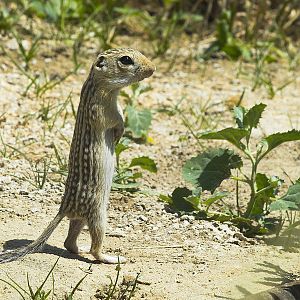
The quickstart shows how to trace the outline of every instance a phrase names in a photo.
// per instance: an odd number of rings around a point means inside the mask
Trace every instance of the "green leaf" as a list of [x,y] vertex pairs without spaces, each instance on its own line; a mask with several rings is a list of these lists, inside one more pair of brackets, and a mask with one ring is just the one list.
[[225,128],[225,129],[215,132],[211,132],[203,134],[198,137],[200,139],[206,139],[221,140],[225,140],[231,143],[240,149],[245,149],[245,145],[241,142],[241,138],[242,139],[248,135],[248,131],[244,129],[232,128]]
[[235,107],[234,110],[234,117],[239,128],[242,129],[248,129],[252,130],[252,128],[257,128],[259,121],[264,110],[266,106],[265,104],[261,103],[259,104],[254,106],[247,111],[244,107]]
[[155,173],[157,172],[157,168],[156,164],[153,159],[150,158],[146,156],[141,156],[143,157],[140,157],[132,159],[131,163],[129,167],[139,166],[140,167],[145,170],[147,170],[150,172]]
[[290,131],[281,133],[277,133],[270,135],[262,140],[261,139],[261,143],[267,146],[267,149],[265,153],[261,157],[265,156],[268,153],[273,149],[282,144],[283,143],[293,141],[300,140],[300,131],[298,130],[292,130]]
[[287,192],[284,196],[280,198],[282,200],[294,202],[296,204],[300,206],[300,183],[298,180],[297,182],[289,187]]
[[213,192],[221,183],[225,179],[229,178],[231,175],[231,169],[238,168],[242,166],[242,159],[231,150],[219,148],[220,149],[213,149],[207,152],[200,154],[196,157],[194,157],[187,161],[183,167],[183,178],[197,187],[201,187],[203,190],[207,190]]
[[222,51],[228,55],[231,59],[236,60],[242,55],[242,50],[240,46],[236,43],[230,43],[232,44],[227,43],[226,45],[222,47]]
[[172,204],[172,198],[171,197],[166,195],[160,194],[159,197],[161,200],[169,204]]
[[254,205],[251,211],[251,215],[261,215],[264,211],[265,204],[269,204],[275,197],[278,192],[278,190],[282,183],[283,182],[279,177],[275,176],[267,177],[265,174],[257,173],[255,181],[256,185],[256,189],[257,191],[256,193]]
[[121,138],[121,139],[117,145],[116,144],[115,150],[116,156],[119,157],[122,152],[130,148],[128,145],[129,143],[129,139],[123,138]]
[[192,191],[185,187],[178,187],[173,191],[172,195],[159,195],[159,198],[163,201],[169,204],[170,206],[179,211],[190,212],[199,210],[200,194],[199,196],[195,196]]
[[291,210],[289,209],[296,210],[300,210],[300,183],[298,180],[297,182],[289,187],[287,193],[283,196],[274,202],[270,205],[270,211],[281,210]]
[[215,193],[210,197],[201,203],[203,203],[206,207],[207,205],[207,209],[206,209],[208,212],[209,207],[214,203],[219,200],[229,195],[231,193],[227,192],[219,192]]
[[246,113],[246,111],[244,107],[238,106],[236,107],[234,107],[233,110],[234,118],[239,128],[242,129],[244,128],[244,116]]
[[249,127],[251,131],[252,129],[253,128],[257,128],[258,124],[263,112],[267,105],[261,103],[259,104],[258,104],[249,109],[249,110],[244,116],[244,127]]
[[188,212],[195,211],[199,210],[199,204],[200,198],[198,197],[193,196],[193,192],[185,187],[177,187],[173,192],[171,196],[172,201],[171,205],[175,208],[180,211],[184,211]]
[[269,209],[271,211],[279,211],[294,210],[298,209],[298,207],[294,202],[282,200],[280,199],[270,204]]
[[126,109],[127,115],[127,127],[132,134],[134,138],[140,138],[146,135],[148,131],[151,124],[152,116],[151,111],[147,109],[140,111],[136,109],[132,106],[128,105]]

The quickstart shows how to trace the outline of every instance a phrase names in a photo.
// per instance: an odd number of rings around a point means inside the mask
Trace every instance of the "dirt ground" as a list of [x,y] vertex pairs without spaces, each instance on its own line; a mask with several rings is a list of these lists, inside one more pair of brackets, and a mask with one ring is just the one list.
[[[274,64],[275,83],[281,83],[291,76],[296,79],[272,99],[268,99],[264,88],[251,92],[251,83],[247,77],[237,77],[237,63],[219,60],[204,63],[188,60],[189,50],[183,47],[169,72],[170,63],[156,58],[157,72],[143,83],[151,85],[152,90],[139,97],[140,106],[151,108],[154,114],[150,134],[154,142],[150,145],[133,143],[125,158],[146,155],[154,159],[158,166],[157,174],[144,173],[143,189],[153,192],[149,194],[112,192],[109,213],[109,222],[105,250],[111,253],[120,253],[128,258],[128,263],[121,267],[121,278],[140,274],[140,282],[134,299],[156,300],[161,299],[183,300],[238,299],[250,293],[259,292],[284,281],[296,278],[300,273],[299,249],[294,247],[291,251],[287,251],[280,242],[265,241],[261,238],[246,240],[233,225],[206,221],[170,213],[158,199],[157,193],[171,193],[175,187],[182,186],[181,169],[186,159],[196,155],[201,149],[183,124],[179,115],[161,112],[162,107],[171,110],[184,96],[183,108],[198,107],[209,101],[209,113],[214,115],[220,129],[232,123],[229,110],[230,100],[238,97],[246,89],[244,103],[246,107],[262,102],[268,105],[260,128],[255,131],[257,139],[263,135],[295,128],[300,130],[300,74],[298,70],[292,74],[280,63]],[[19,149],[29,157],[36,158],[53,153],[53,142],[67,158],[69,146],[66,140],[71,141],[74,124],[70,105],[66,108],[68,112],[66,121],[59,117],[51,132],[39,116],[43,100],[58,104],[63,102],[72,91],[73,106],[77,107],[81,87],[97,50],[92,46],[84,51],[83,64],[77,75],[73,75],[38,99],[31,89],[26,96],[22,95],[29,81],[23,76],[5,55],[0,56],[0,131],[3,142]],[[50,178],[42,189],[37,189],[23,178],[31,175],[29,163],[16,151],[9,147],[4,152],[4,146],[0,144],[1,153],[0,160],[0,242],[5,249],[27,244],[38,236],[56,214],[64,188],[63,183]],[[81,257],[70,254],[62,248],[69,221],[64,219],[49,240],[43,252],[26,256],[23,260],[0,266],[0,278],[8,280],[7,275],[26,288],[26,273],[34,287],[41,283],[59,256],[59,261],[54,271],[55,287],[55,299],[62,299],[65,292],[69,292],[84,275],[88,274],[75,295],[74,299],[95,299],[96,291],[116,276],[115,265],[91,264],[91,257]],[[271,154],[261,166],[262,170],[271,175],[275,174],[285,179],[284,188],[289,182],[284,170],[294,181],[300,175],[300,143],[290,143],[282,146]],[[72,65],[67,47],[60,51],[56,51],[61,45],[47,41],[33,63],[33,68],[37,70],[44,68],[53,76],[63,76]],[[0,281],[0,299],[19,299],[19,295],[4,283]],[[16,52],[13,40],[3,38],[3,42],[13,56]],[[89,232],[85,229],[80,238],[81,244],[89,244]],[[122,44],[144,49],[137,41],[126,41]],[[52,279],[46,285],[47,289],[52,289]],[[223,144],[209,142],[210,146]]]

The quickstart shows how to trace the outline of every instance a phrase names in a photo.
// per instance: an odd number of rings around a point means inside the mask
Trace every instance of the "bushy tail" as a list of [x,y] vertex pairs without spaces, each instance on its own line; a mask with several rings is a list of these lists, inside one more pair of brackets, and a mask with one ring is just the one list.
[[17,260],[21,258],[30,253],[34,253],[37,252],[42,249],[42,248],[50,236],[64,217],[65,216],[59,213],[58,213],[41,235],[40,237],[33,242],[27,246],[12,250],[4,251],[5,252],[0,252],[0,263],[5,263]]

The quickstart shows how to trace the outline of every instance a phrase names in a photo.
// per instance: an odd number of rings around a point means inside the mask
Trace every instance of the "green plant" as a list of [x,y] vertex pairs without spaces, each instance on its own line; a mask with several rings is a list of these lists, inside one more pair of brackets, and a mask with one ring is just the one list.
[[277,234],[278,236],[281,229],[282,229],[286,221],[288,224],[282,234],[287,234],[289,238],[290,238],[294,231],[296,227],[300,226],[299,212],[300,214],[300,177],[296,182],[292,182],[292,185],[288,189],[287,193],[278,199],[274,202],[269,205],[270,212],[277,211],[281,211],[280,226],[278,229]]
[[[53,272],[57,264],[59,259],[58,258],[52,267],[39,287],[38,287],[35,291],[31,285],[30,281],[29,274],[27,274],[27,290],[24,288],[13,279],[10,276],[8,281],[0,278],[0,282],[1,281],[7,284],[16,291],[17,291],[23,300],[28,300],[26,299],[35,300],[45,300],[50,299],[50,295],[52,294],[52,299],[53,299],[55,287],[54,286],[55,280],[54,282]],[[64,298],[66,300],[72,300],[73,298],[74,293],[75,293],[79,286],[86,277],[88,275],[85,275],[76,285],[73,289],[70,294],[66,294]],[[46,291],[43,289],[50,276],[52,276],[52,290]]]
[[73,106],[72,99],[72,93],[70,92],[65,101],[62,102],[57,104],[50,104],[50,100],[46,101],[43,97],[42,101],[41,106],[37,112],[28,116],[31,118],[37,116],[37,119],[41,119],[47,126],[49,131],[52,131],[59,117],[63,117],[63,122],[62,127],[63,127],[68,114],[67,109],[68,105],[70,105],[72,110],[72,115],[74,116]]
[[138,282],[139,272],[133,281],[125,282],[123,281],[120,285],[119,282],[121,267],[119,263],[116,267],[117,272],[115,280],[113,280],[109,275],[110,283],[108,286],[103,289],[98,289],[96,294],[95,295],[96,299],[109,300],[131,300],[134,295],[134,293],[137,287]]
[[12,31],[12,33],[16,40],[18,45],[18,49],[21,56],[23,60],[25,65],[24,68],[27,71],[29,68],[29,64],[32,59],[36,56],[37,51],[39,47],[40,39],[41,41],[41,36],[36,36],[33,40],[28,50],[26,48],[23,44],[23,42],[21,38],[17,32]]
[[155,162],[151,158],[144,156],[133,158],[129,164],[125,163],[125,165],[121,160],[121,153],[130,148],[129,145],[129,140],[125,138],[122,138],[116,147],[115,152],[116,153],[117,167],[113,182],[112,189],[122,189],[132,191],[136,191],[140,187],[140,183],[136,180],[142,177],[142,173],[136,170],[136,167],[140,167],[141,169],[146,170],[153,173],[157,173],[157,168]]
[[234,24],[236,13],[235,6],[232,6],[231,10],[224,10],[221,15],[217,22],[216,33],[216,39],[204,52],[200,57],[205,59],[209,58],[217,52],[221,51],[227,55],[230,58],[235,60],[242,56],[245,59],[249,60],[251,55],[250,50],[246,43],[242,41],[234,36]]
[[[184,125],[195,139],[201,148],[202,146],[198,138],[198,132],[205,130],[212,130],[216,128],[220,120],[220,114],[216,113],[210,113],[211,108],[217,104],[211,104],[211,99],[204,101],[200,101],[198,105],[193,104],[184,109],[180,107],[182,102],[188,98],[182,97],[174,107],[174,113],[178,113]],[[185,140],[186,135],[180,138]]]
[[[255,147],[252,138],[253,129],[258,126],[261,116],[266,106],[265,104],[258,104],[247,110],[242,107],[234,107],[234,118],[238,128],[229,127],[219,131],[213,131],[199,135],[198,138],[202,140],[223,140],[232,144],[243,154],[244,158],[250,162],[250,172],[246,173],[243,167],[244,164],[242,158],[231,150],[219,148],[206,151],[187,161],[183,168],[183,178],[194,186],[198,192],[195,199],[195,192],[185,190],[186,196],[182,197],[188,200],[191,195],[193,201],[197,200],[195,208],[200,211],[199,204],[205,204],[210,206],[218,200],[223,198],[214,197],[216,189],[220,187],[221,183],[226,179],[231,179],[236,181],[236,210],[228,209],[225,214],[213,214],[214,218],[220,220],[230,220],[240,225],[245,226],[256,232],[264,232],[266,229],[264,222],[265,217],[275,208],[282,207],[280,202],[284,201],[285,204],[284,209],[296,209],[296,205],[287,202],[291,195],[294,189],[289,188],[287,196],[283,198],[278,198],[277,195],[283,181],[276,176],[269,176],[259,172],[258,167],[260,163],[269,153],[280,145],[286,142],[300,140],[300,131],[292,130],[287,132],[277,133],[264,137]],[[240,183],[244,183],[249,187],[250,193],[246,208],[242,208],[239,197],[238,188]],[[213,194],[206,202],[201,202],[200,193],[205,190]],[[232,169],[238,170],[237,175],[232,175]],[[260,222],[254,226],[251,220]],[[166,201],[167,199],[161,198]]]
[[15,24],[18,21],[19,17],[17,13],[16,12],[9,9],[5,6],[1,7],[0,8],[0,32],[5,33],[9,31]]
[[60,181],[65,181],[65,177],[67,176],[68,172],[68,160],[66,156],[60,152],[56,145],[53,142],[52,147],[54,150],[54,156],[56,160],[56,168],[51,167],[51,171],[52,173],[60,175]]
[[275,48],[273,43],[267,42],[268,43],[261,42],[257,42],[253,56],[254,64],[255,62],[252,78],[253,83],[252,87],[252,91],[256,90],[259,86],[264,86],[266,89],[270,98],[273,98],[277,92],[283,89],[288,85],[294,81],[294,79],[290,79],[288,80],[280,86],[276,88],[273,83],[272,75],[272,71],[268,71],[268,65],[274,62],[278,62],[279,58],[283,56],[282,52]]
[[[5,49],[1,44],[0,47],[3,52],[23,75],[26,76],[29,81],[29,83],[23,93],[24,96],[26,96],[31,87],[34,87],[34,91],[37,97],[40,97],[44,95],[47,91],[52,89],[56,86],[60,84],[64,81],[71,75],[77,72],[77,69],[74,69],[68,72],[63,76],[56,79],[50,77],[44,69],[42,73],[32,73],[25,68],[20,65]],[[80,68],[80,65],[77,65],[76,68]]]
[[33,0],[26,5],[28,14],[35,14],[41,18],[45,18],[49,21],[55,24],[55,25],[61,32],[65,31],[66,24],[66,20],[70,20],[73,18],[78,18],[82,10],[81,4],[82,5],[82,1],[66,0],[51,0],[44,2],[40,0]]
[[144,85],[136,83],[131,86],[131,93],[129,94],[125,91],[120,92],[121,96],[125,99],[126,106],[125,111],[125,133],[135,139],[140,139],[147,140],[147,135],[151,124],[152,118],[152,112],[148,109],[141,109],[143,110],[137,108],[138,103],[138,98],[143,94],[153,89],[148,85]]

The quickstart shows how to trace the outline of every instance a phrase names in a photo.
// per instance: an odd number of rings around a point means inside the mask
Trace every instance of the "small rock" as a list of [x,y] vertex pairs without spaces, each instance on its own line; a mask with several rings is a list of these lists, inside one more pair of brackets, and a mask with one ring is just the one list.
[[28,191],[24,190],[20,190],[19,193],[21,195],[27,195],[30,193]]
[[190,224],[190,222],[186,220],[185,219],[182,223],[183,227],[189,226]]
[[37,207],[33,207],[32,209],[31,207],[31,212],[34,213],[41,211],[39,210],[41,209]]
[[139,215],[138,218],[140,220],[144,222],[147,222],[148,220],[148,218],[147,217],[143,215]]

